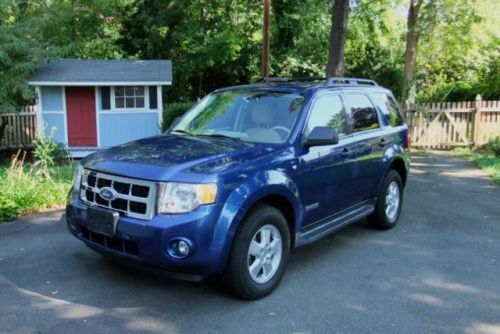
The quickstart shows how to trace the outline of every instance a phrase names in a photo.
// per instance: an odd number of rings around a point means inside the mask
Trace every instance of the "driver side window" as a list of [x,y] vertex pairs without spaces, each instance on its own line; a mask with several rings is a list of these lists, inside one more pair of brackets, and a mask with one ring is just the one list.
[[306,133],[309,134],[314,127],[333,127],[337,128],[339,135],[343,135],[347,134],[347,121],[344,108],[340,96],[336,95],[332,95],[330,96],[323,96],[318,98],[314,103],[308,119]]

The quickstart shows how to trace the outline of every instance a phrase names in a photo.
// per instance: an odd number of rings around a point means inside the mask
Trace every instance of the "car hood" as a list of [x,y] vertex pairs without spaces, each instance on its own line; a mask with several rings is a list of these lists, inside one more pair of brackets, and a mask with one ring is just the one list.
[[200,182],[207,175],[237,164],[241,164],[274,151],[273,145],[259,144],[217,138],[197,137],[178,135],[160,135],[131,142],[94,153],[81,161],[85,168],[112,174],[156,181]]

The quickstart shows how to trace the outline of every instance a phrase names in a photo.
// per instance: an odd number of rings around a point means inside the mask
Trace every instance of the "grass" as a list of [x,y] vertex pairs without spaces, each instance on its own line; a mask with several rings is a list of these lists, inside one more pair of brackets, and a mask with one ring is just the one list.
[[33,164],[26,164],[22,161],[14,159],[8,164],[0,165],[0,223],[4,221],[14,219],[20,215],[62,207],[65,203],[67,194],[71,186],[75,165],[71,163],[65,165],[52,167],[45,170]]
[[500,185],[500,156],[491,151],[483,148],[475,150],[468,148],[457,148],[452,151],[456,154],[461,157],[473,162],[487,174],[492,177],[495,182]]

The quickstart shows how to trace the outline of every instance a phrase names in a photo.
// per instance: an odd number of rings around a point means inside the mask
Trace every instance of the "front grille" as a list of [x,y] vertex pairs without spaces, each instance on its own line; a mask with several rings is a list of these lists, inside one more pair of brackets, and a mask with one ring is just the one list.
[[105,247],[118,251],[132,255],[138,255],[138,246],[136,242],[115,237],[109,237],[89,230],[83,226],[81,228],[82,237],[87,240],[91,241]]
[[[134,218],[149,220],[153,218],[155,211],[157,184],[153,182],[122,177],[88,170],[84,170],[81,187],[80,197],[86,204],[99,206],[117,211],[122,215]],[[100,195],[104,188],[113,194],[112,198],[104,198]]]

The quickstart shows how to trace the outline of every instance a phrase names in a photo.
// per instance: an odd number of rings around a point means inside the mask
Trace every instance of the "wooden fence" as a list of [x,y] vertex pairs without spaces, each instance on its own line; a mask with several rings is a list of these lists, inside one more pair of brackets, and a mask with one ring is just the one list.
[[460,146],[479,146],[500,135],[500,101],[483,101],[479,95],[475,101],[461,102],[454,102],[432,103],[411,106],[407,107],[406,117],[410,129],[411,141],[411,145],[415,147],[435,148],[439,149]]
[[35,106],[25,106],[20,113],[0,114],[0,148],[22,148],[31,146],[32,142],[36,135],[36,121]]

